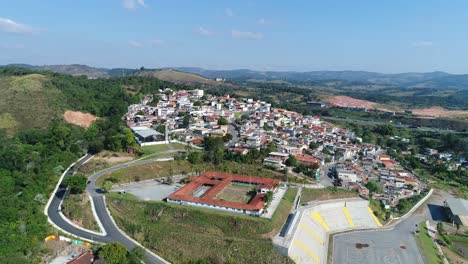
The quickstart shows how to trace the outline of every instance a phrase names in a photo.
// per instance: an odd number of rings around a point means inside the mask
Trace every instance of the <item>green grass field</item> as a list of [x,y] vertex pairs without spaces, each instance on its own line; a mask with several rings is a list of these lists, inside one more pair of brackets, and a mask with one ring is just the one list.
[[226,162],[220,165],[216,165],[209,163],[203,163],[194,165],[185,160],[180,160],[174,161],[155,162],[151,163],[118,170],[105,175],[98,179],[97,185],[101,186],[105,180],[110,180],[116,183],[123,183],[135,181],[136,177],[140,180],[144,180],[165,177],[172,175],[210,171],[219,171],[233,173],[270,178],[281,178],[283,174],[281,173],[269,170],[254,164],[247,164],[232,162]]
[[308,189],[304,188],[302,191],[301,196],[301,203],[311,202],[311,201],[335,199],[346,198],[358,197],[358,193],[350,191],[331,187],[326,187],[328,188],[318,189]]
[[183,151],[187,149],[187,146],[177,143],[172,143],[168,144],[164,144],[158,145],[146,146],[142,147],[142,148],[144,152],[142,156],[143,157],[149,156],[150,155],[157,154],[160,152],[168,151],[170,150],[179,151]]
[[433,243],[432,238],[428,235],[427,231],[427,227],[424,221],[419,224],[419,235],[416,236],[416,241],[422,252],[423,257],[425,261],[425,263],[443,263],[435,246]]
[[108,205],[114,218],[119,226],[128,234],[144,245],[162,256],[167,260],[174,263],[291,263],[289,259],[279,253],[273,246],[269,238],[276,234],[284,223],[292,207],[297,189],[289,189],[286,193],[272,218],[266,219],[237,214],[165,203],[161,202],[144,202],[131,198],[121,198],[117,195],[111,194],[107,196]]
[[96,221],[95,220],[87,194],[70,194],[64,201],[62,205],[63,209],[63,214],[67,217],[74,222],[87,229],[91,230],[100,231]]
[[254,194],[251,193],[253,187],[254,189],[256,185],[252,186],[247,184],[235,184],[231,183],[223,189],[221,193],[220,193],[215,197],[217,200],[221,200],[231,202],[243,203],[246,204],[253,198]]

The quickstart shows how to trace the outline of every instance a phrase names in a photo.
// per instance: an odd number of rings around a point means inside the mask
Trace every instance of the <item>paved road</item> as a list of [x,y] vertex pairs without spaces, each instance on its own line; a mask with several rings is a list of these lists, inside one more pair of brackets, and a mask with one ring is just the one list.
[[[61,216],[59,206],[67,189],[59,187],[53,198],[47,211],[50,220],[57,226],[69,233],[86,239],[105,243],[114,242],[121,242],[126,248],[130,250],[138,246],[134,241],[130,239],[123,233],[117,227],[112,220],[106,208],[103,192],[95,184],[97,179],[101,176],[118,169],[150,163],[155,161],[159,161],[162,159],[151,159],[147,160],[135,161],[117,165],[107,169],[98,172],[90,176],[90,183],[88,184],[87,191],[91,196],[96,210],[97,215],[106,232],[106,235],[98,235],[75,227],[69,223]],[[153,264],[166,263],[163,259],[154,254],[152,254],[147,251],[148,258],[148,262]],[[91,154],[87,156],[76,164],[72,170],[70,170],[64,178],[68,177],[73,174],[73,171],[80,167],[85,162],[91,158]]]
[[333,263],[355,263],[359,264],[376,263],[424,263],[412,232],[416,230],[416,224],[426,220],[437,222],[439,217],[437,209],[449,195],[441,191],[435,191],[429,199],[409,217],[397,224],[393,230],[383,231],[376,231],[354,232],[335,236],[333,241],[334,245]]

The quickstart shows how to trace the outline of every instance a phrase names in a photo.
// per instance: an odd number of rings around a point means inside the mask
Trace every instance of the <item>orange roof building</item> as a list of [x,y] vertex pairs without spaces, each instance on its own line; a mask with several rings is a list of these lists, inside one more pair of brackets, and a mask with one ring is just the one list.
[[[219,172],[208,171],[197,177],[194,177],[191,182],[167,197],[166,201],[185,205],[189,205],[221,210],[258,216],[262,214],[266,203],[263,198],[268,191],[274,191],[280,180],[252,176],[232,174]],[[233,184],[242,185],[250,185],[257,190],[256,194],[246,203],[223,200],[219,195],[228,187]]]

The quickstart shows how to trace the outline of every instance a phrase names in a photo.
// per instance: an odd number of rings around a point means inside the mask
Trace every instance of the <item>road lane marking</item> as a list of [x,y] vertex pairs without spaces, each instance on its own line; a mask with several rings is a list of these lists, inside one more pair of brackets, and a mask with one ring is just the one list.
[[316,263],[320,263],[320,259],[313,253],[303,244],[297,240],[294,240],[294,243],[307,253],[308,255],[312,257],[312,258]]
[[348,222],[350,227],[354,227],[355,226],[351,217],[349,211],[347,207],[343,207],[342,210],[343,208],[343,212]]
[[300,227],[305,230],[306,230],[307,234],[308,233],[322,245],[323,245],[323,243],[322,239],[319,238],[321,237],[319,237],[311,230],[306,226],[304,224],[300,223]]
[[327,232],[331,230],[330,229],[328,225],[326,223],[322,217],[318,212],[315,211],[311,213],[311,214],[314,220],[315,219],[321,226],[322,224],[322,226]]

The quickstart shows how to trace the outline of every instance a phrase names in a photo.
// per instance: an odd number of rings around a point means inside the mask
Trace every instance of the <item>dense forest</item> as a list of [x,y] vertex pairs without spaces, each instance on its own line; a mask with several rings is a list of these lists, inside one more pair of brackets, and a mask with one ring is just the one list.
[[[77,126],[65,123],[60,116],[52,116],[49,125],[45,128],[22,129],[13,135],[0,131],[0,263],[38,263],[41,241],[52,231],[43,212],[46,203],[61,174],[69,165],[87,152],[96,152],[104,149],[120,151],[135,147],[133,136],[129,136],[130,132],[121,119],[129,104],[138,101],[143,94],[152,93],[165,88],[181,89],[185,87],[151,78],[133,77],[127,77],[115,79],[92,79],[48,72],[37,72],[16,68],[0,68],[0,76],[22,76],[36,73],[46,76],[48,80],[47,84],[55,87],[61,91],[64,101],[58,106],[64,109],[85,111],[96,115],[100,118],[87,130]],[[132,87],[132,94],[127,91],[127,87]]]

